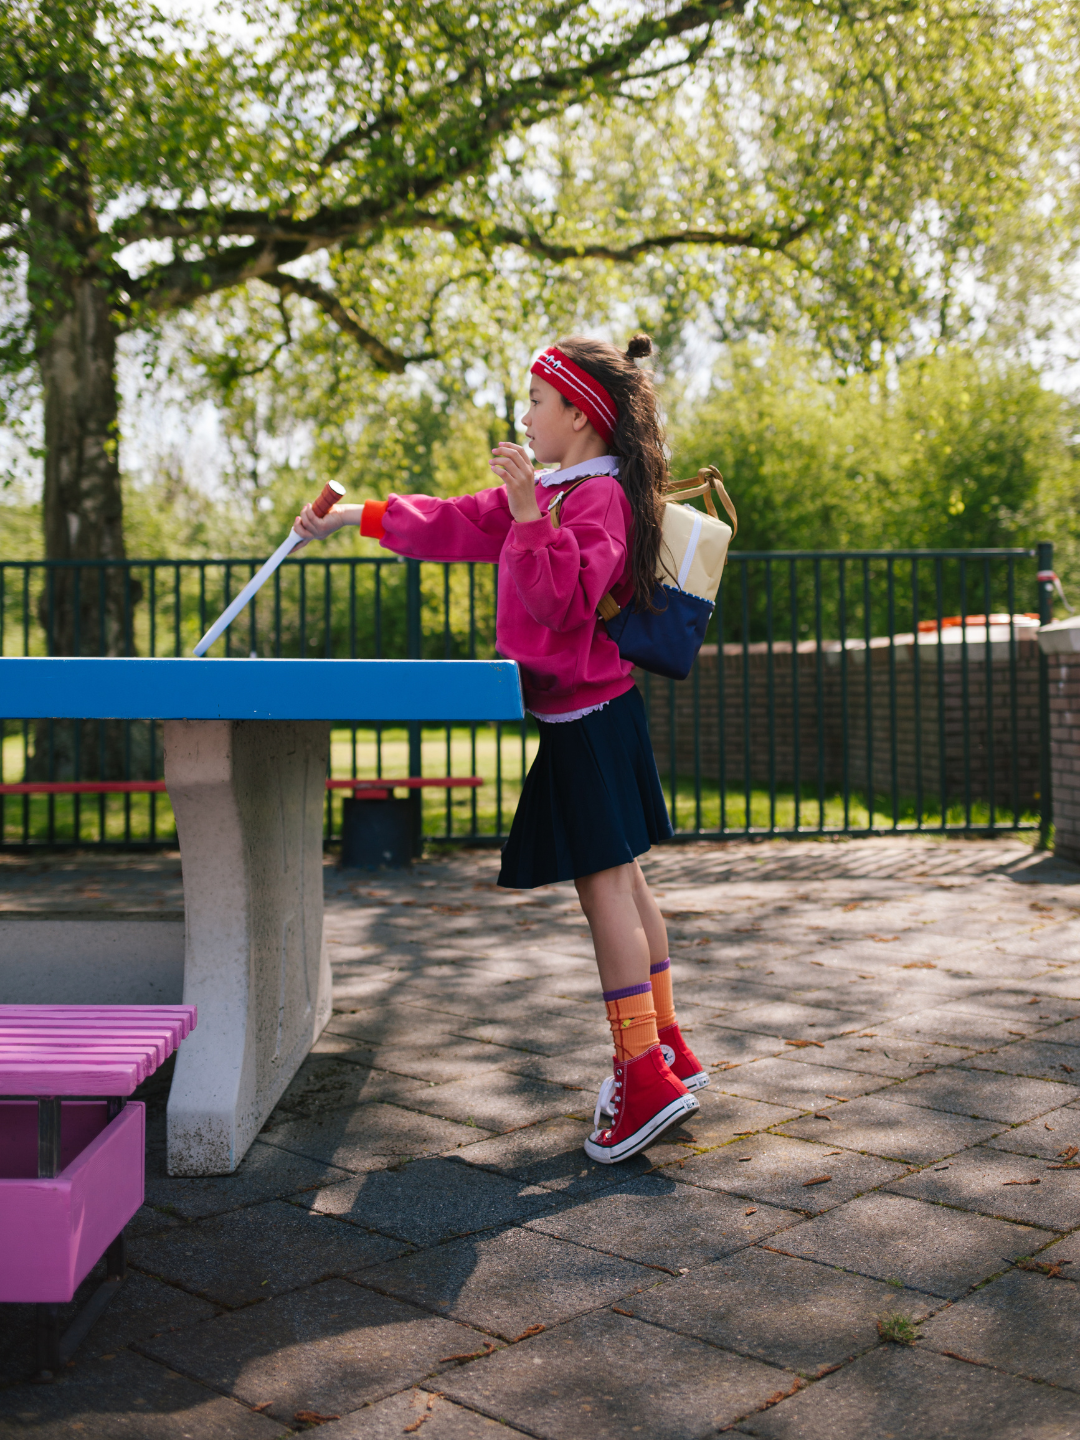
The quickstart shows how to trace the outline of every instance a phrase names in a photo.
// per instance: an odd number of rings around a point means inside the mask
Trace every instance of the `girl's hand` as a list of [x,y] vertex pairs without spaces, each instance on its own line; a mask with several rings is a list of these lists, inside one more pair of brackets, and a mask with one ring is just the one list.
[[[311,504],[304,505],[300,515],[294,521],[293,530],[304,537],[302,543],[295,547],[293,554],[314,539],[325,539],[348,523],[351,519],[345,512],[362,510],[362,506],[348,505],[334,505],[322,519],[316,515]],[[358,515],[355,523],[359,523]]]
[[528,523],[543,518],[536,500],[534,467],[524,447],[511,442],[502,442],[492,450],[491,469],[506,485],[511,515],[518,523]]

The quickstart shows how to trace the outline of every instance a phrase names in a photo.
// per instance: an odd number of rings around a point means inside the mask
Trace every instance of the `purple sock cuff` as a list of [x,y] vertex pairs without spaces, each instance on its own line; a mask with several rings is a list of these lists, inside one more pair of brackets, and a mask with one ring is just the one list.
[[612,1002],[637,995],[649,993],[651,989],[650,983],[645,983],[603,993],[604,1002]]
[[670,969],[670,956],[663,961],[650,967],[650,974],[654,975]]

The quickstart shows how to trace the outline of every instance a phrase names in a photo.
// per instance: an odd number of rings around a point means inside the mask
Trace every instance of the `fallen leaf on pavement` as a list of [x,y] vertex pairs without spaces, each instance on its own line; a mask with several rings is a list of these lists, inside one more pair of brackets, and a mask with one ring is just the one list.
[[814,1112],[813,1117],[814,1118],[831,1122],[831,1116],[828,1115],[822,1112]]
[[318,1425],[340,1419],[340,1415],[326,1415],[310,1410],[300,1410],[293,1415],[296,1422]]
[[1042,1181],[1038,1178],[1019,1180],[1008,1180],[1002,1183],[1007,1186],[1012,1185],[1038,1185]]
[[748,1207],[743,1213],[747,1216],[757,1213],[757,1207]]
[[633,1312],[613,1305],[611,1308],[614,1313],[630,1318],[635,1318]]
[[815,1040],[801,1039],[789,1040],[785,1040],[785,1045],[797,1048],[806,1048],[812,1046],[819,1048],[824,1048],[824,1044]]
[[545,1326],[541,1323],[535,1323],[527,1328],[520,1334],[510,1342],[515,1343],[545,1331]]
[[832,1175],[822,1175],[820,1176],[811,1178],[804,1182],[802,1182],[803,1188],[814,1186],[831,1181]]
[[252,1406],[251,1408],[256,1412],[261,1412],[267,1409],[273,1402],[269,1400]]
[[1064,1161],[1070,1160],[1077,1155],[1080,1151],[1076,1145],[1071,1145],[1057,1152],[1058,1158]]
[[438,1363],[464,1362],[482,1358],[489,1354],[496,1348],[493,1342],[484,1342],[484,1348],[478,1351],[469,1353],[459,1354],[441,1358]]
[[1006,1031],[1011,1035],[1018,1036],[1022,1038],[1026,1038],[1026,1032],[1017,1031],[1015,1030],[1010,1030]]
[[935,962],[925,961],[920,961],[916,962],[907,962],[900,968],[911,969],[928,969],[937,968]]

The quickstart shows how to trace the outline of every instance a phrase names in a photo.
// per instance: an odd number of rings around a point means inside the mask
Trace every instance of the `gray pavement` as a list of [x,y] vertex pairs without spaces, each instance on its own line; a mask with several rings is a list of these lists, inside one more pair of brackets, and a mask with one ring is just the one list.
[[[695,1440],[727,1431],[782,1440],[1080,1438],[1080,870],[1015,842],[912,840],[669,846],[644,862],[669,924],[679,1020],[712,1077],[698,1116],[622,1167],[594,1166],[581,1149],[610,1053],[587,930],[569,885],[523,894],[496,890],[497,855],[483,850],[430,859],[407,875],[326,872],[327,926],[337,985],[333,1020],[235,1177],[171,1180],[162,1169],[167,1072],[148,1082],[147,1202],[129,1229],[132,1275],[57,1384],[31,1385],[29,1311],[0,1308],[0,1435],[106,1440],[267,1440],[317,1426],[325,1440],[375,1440],[418,1433],[426,1440],[520,1434],[547,1440]],[[0,860],[0,908],[175,908],[180,889],[176,858],[19,860]]]

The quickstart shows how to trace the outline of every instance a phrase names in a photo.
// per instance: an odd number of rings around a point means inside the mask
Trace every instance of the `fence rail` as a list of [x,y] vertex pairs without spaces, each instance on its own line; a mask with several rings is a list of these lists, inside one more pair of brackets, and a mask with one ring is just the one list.
[[[1046,829],[1050,823],[1046,675],[1031,621],[1051,619],[1049,585],[1036,582],[1037,571],[1052,571],[1052,549],[894,550],[732,553],[701,657],[685,683],[639,676],[675,829],[684,836],[868,834],[903,830],[967,833]],[[498,566],[325,556],[290,558],[216,646],[213,654],[272,656],[483,658],[495,655]],[[0,562],[0,653],[184,655],[263,561],[255,560],[136,560],[121,562]],[[496,843],[505,837],[538,735],[536,724],[355,726],[345,717],[333,730],[331,768],[334,776],[483,774],[481,791],[424,794],[424,830],[431,839]],[[161,728],[158,722],[7,721],[3,729],[0,781],[161,778]],[[166,795],[0,797],[0,848],[175,845],[175,831]],[[327,801],[327,840],[340,835],[340,799]]]

